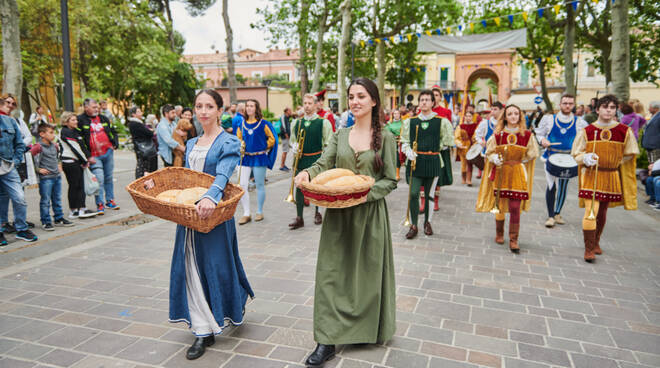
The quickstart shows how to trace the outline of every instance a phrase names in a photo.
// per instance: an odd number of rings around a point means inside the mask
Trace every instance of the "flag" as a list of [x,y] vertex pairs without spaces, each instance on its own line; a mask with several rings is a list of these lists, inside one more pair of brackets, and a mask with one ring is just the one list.
[[462,31],[463,27],[462,25],[458,25],[459,32],[460,31]]
[[528,14],[527,12],[523,12],[522,15],[523,18],[525,22],[526,22],[528,18]]
[[497,26],[500,26],[500,19],[499,17],[495,17],[494,19],[494,23],[495,22]]
[[537,10],[538,17],[541,18],[542,18],[544,13],[544,9],[542,8],[541,8]]
[[560,8],[561,5],[559,4],[557,4],[553,6],[554,11],[556,15],[558,15]]
[[430,30],[426,30],[425,33],[429,36],[431,36],[431,31]]
[[571,4],[573,8],[574,11],[578,9],[577,8],[579,1],[573,1]]
[[468,85],[467,82],[464,90],[463,97],[462,106],[460,114],[460,124],[463,124],[465,114],[469,100],[468,89]]
[[393,43],[395,43],[395,38],[396,37],[392,36],[390,38],[391,43],[395,44]]
[[492,97],[492,92],[490,87],[489,86],[488,93],[488,101],[489,107],[492,107],[493,102]]
[[406,35],[409,42],[410,42],[412,38],[412,33],[411,35],[410,33]]
[[508,15],[507,18],[510,24],[511,25],[512,25],[514,18],[514,16],[512,15]]
[[470,23],[469,26],[471,31],[474,31],[474,23]]
[[446,28],[448,36],[450,33],[451,35],[451,27],[448,27]]
[[488,27],[487,26],[487,22],[486,20],[482,20],[481,23],[484,28]]
[[380,39],[376,38],[375,41],[376,43],[380,43],[382,41]]
[[442,35],[442,32],[439,28],[435,30],[435,31],[437,35]]
[[366,41],[362,40],[360,42],[361,47],[364,48],[365,46],[365,42]]

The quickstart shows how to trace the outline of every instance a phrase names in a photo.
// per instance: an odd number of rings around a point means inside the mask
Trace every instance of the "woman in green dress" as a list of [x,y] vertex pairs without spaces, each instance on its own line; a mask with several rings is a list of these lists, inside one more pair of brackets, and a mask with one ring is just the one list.
[[314,338],[318,345],[306,361],[307,366],[321,366],[335,355],[335,344],[384,343],[392,337],[395,331],[395,282],[390,224],[385,196],[396,188],[396,139],[390,132],[382,128],[380,120],[380,103],[378,89],[370,79],[358,78],[352,82],[348,89],[349,108],[355,117],[355,125],[349,128],[340,129],[331,138],[321,157],[313,166],[298,174],[295,179],[297,185],[308,181],[324,171],[337,167],[351,170],[357,174],[372,176],[376,181],[367,197],[367,202],[353,207],[341,209],[327,209],[322,225],[317,262],[314,305]]
[[391,121],[386,125],[386,129],[390,131],[395,137],[397,142],[396,178],[398,182],[400,179],[400,168],[402,163],[405,159],[405,156],[402,154],[401,149],[400,139],[402,124],[401,114],[398,108],[392,110]]

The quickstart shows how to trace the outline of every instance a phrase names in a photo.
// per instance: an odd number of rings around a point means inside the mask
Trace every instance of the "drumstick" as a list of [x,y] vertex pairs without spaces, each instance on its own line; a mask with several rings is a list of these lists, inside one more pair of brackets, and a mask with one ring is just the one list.
[[563,143],[561,142],[552,142],[548,145],[552,146],[556,145],[560,145]]

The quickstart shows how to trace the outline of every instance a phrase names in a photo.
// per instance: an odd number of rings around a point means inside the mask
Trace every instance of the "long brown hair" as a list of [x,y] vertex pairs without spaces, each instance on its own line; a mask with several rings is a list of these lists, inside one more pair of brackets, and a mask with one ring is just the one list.
[[506,113],[508,109],[513,108],[517,109],[519,113],[519,119],[518,123],[519,127],[519,132],[523,134],[526,130],[526,125],[524,122],[524,116],[521,109],[516,105],[512,104],[506,106],[503,111],[501,116],[497,123],[495,130],[495,133],[499,133],[510,123],[506,119]]
[[[255,118],[258,123],[261,119],[262,119],[263,115],[261,110],[259,102],[255,99],[249,99],[245,102],[247,106],[247,102],[253,102],[255,105]],[[250,116],[246,116],[246,121],[248,117]],[[247,111],[246,114],[247,115]]]
[[382,147],[382,120],[381,105],[378,88],[374,82],[369,79],[363,77],[359,77],[351,82],[347,89],[347,96],[350,92],[350,88],[354,85],[359,85],[365,88],[371,98],[375,103],[371,111],[371,119],[372,137],[370,146],[375,154],[374,169],[379,173],[383,168],[384,164],[382,159],[378,152]]

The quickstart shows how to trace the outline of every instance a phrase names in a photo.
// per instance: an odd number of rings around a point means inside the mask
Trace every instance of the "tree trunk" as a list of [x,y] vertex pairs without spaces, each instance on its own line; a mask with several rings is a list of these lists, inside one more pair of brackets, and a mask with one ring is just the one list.
[[318,23],[317,37],[317,41],[315,53],[315,64],[312,87],[313,92],[319,91],[320,87],[320,79],[322,63],[322,57],[323,41],[324,35],[326,31],[326,24],[328,16],[329,9],[328,8],[327,0],[324,3],[324,9],[321,17]]
[[164,0],[166,13],[168,21],[168,23],[166,26],[167,31],[168,35],[168,40],[170,44],[170,48],[173,52],[175,48],[175,46],[173,25],[172,12],[171,14],[170,1],[168,0]]
[[223,0],[223,9],[222,11],[226,34],[227,65],[228,73],[228,82],[230,99],[229,103],[237,102],[236,84],[235,69],[235,63],[233,51],[233,34],[229,18],[228,9],[228,0]]
[[341,113],[347,106],[346,75],[346,50],[349,45],[351,34],[351,0],[344,0],[340,6],[340,10],[342,15],[342,23],[341,40],[338,51],[337,74],[337,87],[339,94],[339,112]]
[[573,61],[573,56],[576,30],[575,27],[575,12],[572,5],[567,0],[566,7],[567,17],[564,32],[565,37],[563,54],[564,62],[564,76],[566,88],[566,93],[576,95],[575,76]]
[[407,84],[404,79],[402,82],[400,89],[400,106],[406,106],[406,100],[405,100],[407,89]]
[[389,104],[385,101],[386,94],[385,87],[385,49],[384,42],[376,42],[376,51],[377,73],[377,86],[379,90],[381,105],[384,108],[389,108]]
[[540,63],[536,63],[539,71],[539,77],[542,89],[542,96],[544,101],[546,105],[546,111],[553,111],[553,106],[548,94],[546,85],[545,70],[545,63],[546,62],[542,61]]
[[601,48],[601,52],[603,63],[603,68],[607,86],[612,80],[612,62],[610,58],[611,50],[612,49],[610,41],[606,40],[601,44],[600,50]]
[[20,100],[22,96],[22,65],[20,43],[19,18],[19,12],[16,0],[0,0],[0,18],[2,30],[3,68],[3,87],[2,92],[13,94],[17,100],[18,106],[20,106]]
[[308,28],[308,21],[310,4],[308,0],[300,0],[301,9],[300,18],[298,21],[299,47],[299,57],[300,55],[299,63],[300,71],[301,93],[303,95],[309,92],[309,86],[307,64],[307,50]]
[[630,75],[630,69],[629,65],[630,59],[630,51],[629,28],[628,11],[629,5],[628,0],[616,0],[612,7],[612,48],[610,56],[612,64],[612,71],[613,93],[622,101],[628,101],[630,93],[630,85],[629,81]]

